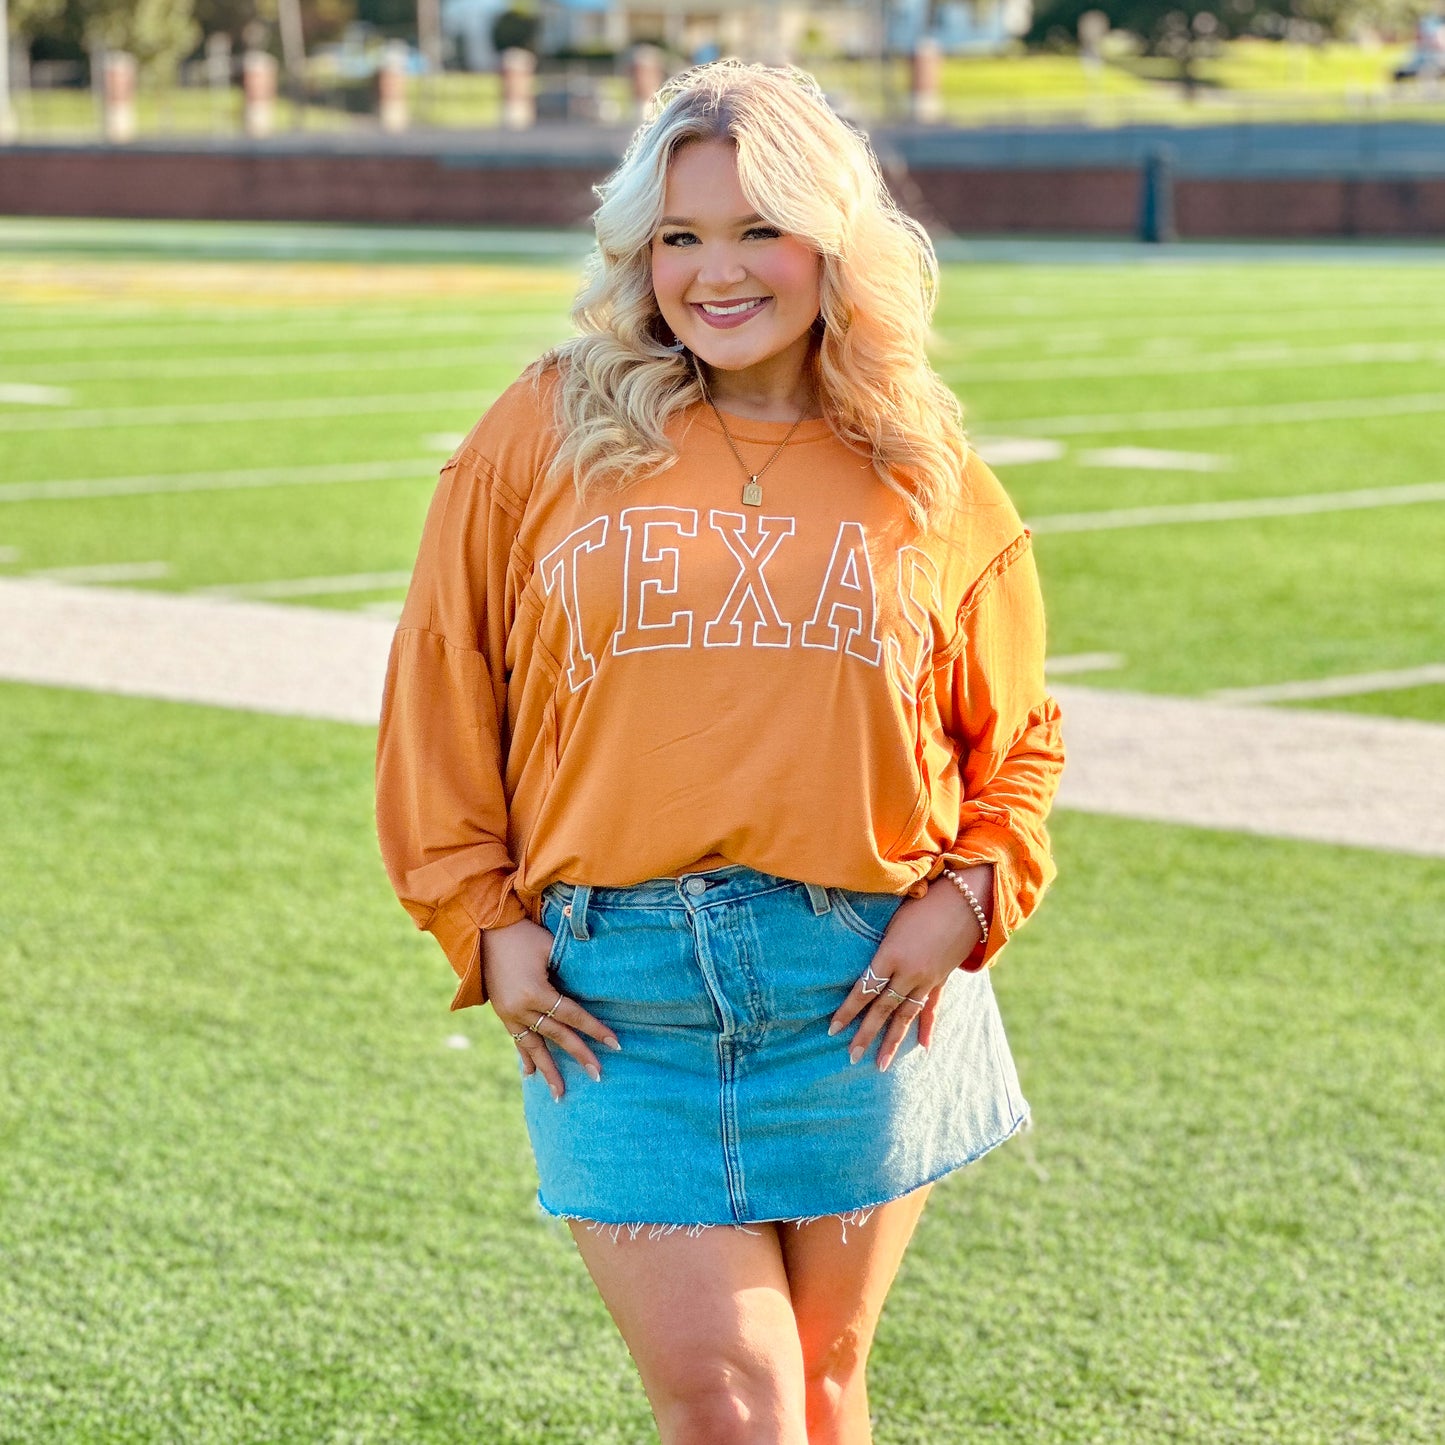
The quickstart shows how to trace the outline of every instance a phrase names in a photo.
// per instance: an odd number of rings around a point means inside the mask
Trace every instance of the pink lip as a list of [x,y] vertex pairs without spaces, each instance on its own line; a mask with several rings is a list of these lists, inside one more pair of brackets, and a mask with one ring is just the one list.
[[752,319],[763,310],[770,298],[758,298],[755,304],[745,311],[726,316],[716,316],[708,313],[700,303],[690,303],[696,314],[710,326],[716,329],[732,329]]

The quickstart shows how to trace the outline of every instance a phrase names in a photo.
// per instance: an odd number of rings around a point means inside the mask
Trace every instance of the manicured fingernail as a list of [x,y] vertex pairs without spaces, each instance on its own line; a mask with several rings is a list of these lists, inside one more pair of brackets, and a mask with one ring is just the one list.
[[586,1066],[586,1071],[594,1082],[600,1082],[601,1076],[600,1068],[594,1064],[590,1064]]
[[621,1051],[622,1047],[621,1042],[614,1037],[609,1037],[604,1040],[607,1047],[614,1051]]
[[862,1057],[865,1051],[863,1047],[855,1047],[849,1050],[849,1058],[851,1064],[856,1064]]
[[562,1097],[562,1092],[559,1090],[552,1090],[552,1096],[555,1102],[560,1102]]
[[890,1056],[886,1059],[879,1062],[879,1068],[881,1072],[886,1072],[892,1064],[892,1056]]
[[829,1037],[834,1036],[841,1031],[844,1025],[836,1020],[829,1025],[828,1032]]

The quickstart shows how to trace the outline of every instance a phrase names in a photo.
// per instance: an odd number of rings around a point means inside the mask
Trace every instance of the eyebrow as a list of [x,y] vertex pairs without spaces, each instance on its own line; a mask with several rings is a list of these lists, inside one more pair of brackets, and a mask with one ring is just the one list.
[[[755,224],[765,220],[762,216],[753,213],[724,224],[735,226],[745,226]],[[660,221],[659,225],[669,225],[688,226],[697,224],[692,218],[663,216]]]

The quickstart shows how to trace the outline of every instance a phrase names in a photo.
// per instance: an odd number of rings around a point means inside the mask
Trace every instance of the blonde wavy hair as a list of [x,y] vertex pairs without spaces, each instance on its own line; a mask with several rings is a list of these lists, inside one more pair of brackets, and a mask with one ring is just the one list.
[[917,525],[927,528],[958,495],[967,452],[959,404],[927,360],[925,348],[937,295],[938,264],[926,232],[893,203],[867,140],[833,114],[816,82],[802,71],[723,60],[684,72],[659,91],[616,172],[595,189],[601,203],[594,215],[597,244],[571,314],[578,334],[543,357],[538,367],[557,366],[556,410],[561,443],[552,474],[572,477],[581,495],[595,482],[617,485],[670,468],[678,455],[665,430],[675,415],[704,399],[701,380],[690,356],[670,349],[651,284],[651,244],[662,213],[668,162],[681,145],[720,138],[735,143],[741,189],[760,217],[810,244],[821,255],[821,331],[807,360],[820,409],[837,437],[871,459],[881,481],[904,498]]

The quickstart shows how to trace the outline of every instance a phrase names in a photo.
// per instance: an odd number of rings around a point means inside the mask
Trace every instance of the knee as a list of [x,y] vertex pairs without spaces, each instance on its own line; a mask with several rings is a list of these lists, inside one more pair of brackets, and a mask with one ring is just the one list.
[[807,1417],[810,1434],[826,1431],[828,1425],[848,1409],[850,1401],[863,1386],[870,1341],[862,1329],[850,1326],[809,1347],[805,1345],[804,1365]]
[[652,1401],[664,1445],[765,1445],[803,1440],[801,1413],[778,1374],[761,1365],[740,1368],[734,1363],[718,1361],[692,1369],[670,1380],[665,1398]]

